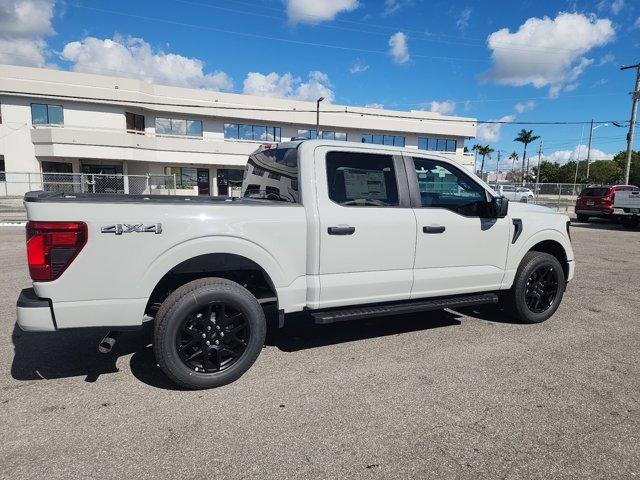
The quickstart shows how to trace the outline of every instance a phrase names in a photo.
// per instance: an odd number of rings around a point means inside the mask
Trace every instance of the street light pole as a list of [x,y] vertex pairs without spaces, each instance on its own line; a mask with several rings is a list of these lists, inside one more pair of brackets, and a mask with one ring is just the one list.
[[587,157],[586,174],[586,180],[588,184],[590,157],[592,139],[594,127],[593,126],[594,120],[592,119],[591,121],[590,128]]
[[640,98],[640,62],[639,64],[628,66],[623,66],[619,69],[624,70],[635,68],[636,70],[636,78],[635,87],[632,96],[632,107],[630,124],[627,136],[626,169],[625,167],[625,184],[629,185],[629,179],[632,154],[633,140],[635,132],[635,127],[638,101]]
[[316,114],[317,112],[316,119],[316,138],[319,138],[320,132],[320,104],[324,99],[324,97],[320,97],[321,98],[318,98],[316,104],[317,102]]

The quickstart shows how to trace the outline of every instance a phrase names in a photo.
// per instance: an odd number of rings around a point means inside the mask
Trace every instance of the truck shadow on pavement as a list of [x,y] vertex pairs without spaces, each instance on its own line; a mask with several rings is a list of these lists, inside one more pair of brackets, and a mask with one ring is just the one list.
[[[48,380],[67,377],[84,376],[86,382],[96,382],[100,375],[119,372],[116,364],[120,356],[132,355],[130,361],[131,372],[139,381],[157,388],[172,390],[180,389],[168,379],[157,365],[151,344],[153,327],[150,322],[140,330],[123,333],[110,354],[102,354],[97,351],[98,342],[107,331],[92,329],[46,333],[35,333],[23,332],[16,325],[12,337],[15,353],[11,369],[12,377],[17,380]],[[265,345],[286,352],[291,352],[343,343],[459,325],[461,316],[465,315],[484,320],[499,323],[511,322],[494,306],[461,310],[457,312],[443,310],[338,323],[327,325],[315,325],[308,314],[288,315],[283,329],[277,329],[275,315],[268,315],[269,326]]]

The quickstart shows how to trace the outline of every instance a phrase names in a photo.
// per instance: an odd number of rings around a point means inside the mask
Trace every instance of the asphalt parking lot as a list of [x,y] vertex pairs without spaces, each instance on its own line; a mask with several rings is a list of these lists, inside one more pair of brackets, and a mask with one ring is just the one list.
[[110,356],[97,353],[98,333],[27,334],[15,329],[15,301],[21,288],[30,285],[24,259],[23,228],[0,227],[0,477],[13,479],[122,478],[470,478],[629,478],[640,474],[640,231],[626,231],[615,225],[596,223],[575,225],[572,232],[578,272],[554,318],[541,325],[513,324],[498,311],[440,312],[318,327],[301,323],[270,334],[268,344],[255,365],[236,383],[213,391],[177,391],[156,367],[146,331],[125,336]]

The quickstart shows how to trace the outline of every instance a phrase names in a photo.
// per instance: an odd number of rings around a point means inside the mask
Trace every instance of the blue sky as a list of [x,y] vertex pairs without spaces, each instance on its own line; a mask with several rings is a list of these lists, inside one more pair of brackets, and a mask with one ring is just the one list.
[[[118,0],[0,0],[0,62],[142,77],[161,83],[306,99],[323,95],[342,105],[378,105],[397,110],[423,109],[487,119],[550,121],[627,120],[630,112],[629,92],[633,87],[633,71],[620,72],[620,64],[640,62],[640,3],[636,0],[544,1],[314,0],[167,0],[128,2]],[[589,128],[577,125],[530,126],[544,138],[546,157],[564,162],[585,150],[579,146],[582,130],[586,144]],[[490,144],[497,150],[521,152],[521,145],[511,141],[522,126],[480,127],[478,143]],[[609,125],[594,130],[594,157],[604,157],[624,148],[626,130]]]

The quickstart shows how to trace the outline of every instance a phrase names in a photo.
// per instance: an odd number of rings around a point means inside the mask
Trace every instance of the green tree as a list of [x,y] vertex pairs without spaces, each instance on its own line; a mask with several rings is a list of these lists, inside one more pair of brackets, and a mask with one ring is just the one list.
[[[629,184],[636,185],[640,185],[640,151],[632,151],[631,165],[630,168]],[[622,180],[624,180],[624,174],[626,167],[626,151],[621,151],[612,158],[618,165],[622,171]]]
[[527,148],[529,144],[536,140],[540,138],[540,136],[534,135],[532,130],[522,129],[518,134],[514,141],[522,143],[524,145],[522,161],[522,167],[523,183],[525,180],[526,175],[525,168],[525,163],[527,152]]
[[618,163],[612,160],[599,160],[590,164],[590,180],[595,183],[608,184],[613,184],[621,182],[624,176],[623,169],[618,164]]
[[491,153],[495,152],[494,151],[489,145],[484,145],[486,146],[480,146],[477,150],[478,154],[482,155],[480,174],[480,178],[482,178],[483,174],[485,161],[485,157],[487,157],[491,158]]
[[[542,183],[558,183],[558,179],[560,175],[560,166],[558,163],[554,163],[547,161],[543,161],[540,165],[540,172],[539,181]],[[534,171],[537,176],[537,167],[534,167]]]

